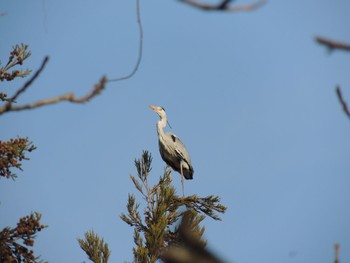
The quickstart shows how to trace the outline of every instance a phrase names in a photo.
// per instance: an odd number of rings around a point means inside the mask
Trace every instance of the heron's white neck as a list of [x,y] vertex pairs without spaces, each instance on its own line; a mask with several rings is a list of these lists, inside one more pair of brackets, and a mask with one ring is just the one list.
[[163,129],[165,128],[167,123],[167,119],[166,116],[162,116],[161,118],[160,116],[160,120],[157,123],[157,131],[159,136],[163,137],[164,133]]

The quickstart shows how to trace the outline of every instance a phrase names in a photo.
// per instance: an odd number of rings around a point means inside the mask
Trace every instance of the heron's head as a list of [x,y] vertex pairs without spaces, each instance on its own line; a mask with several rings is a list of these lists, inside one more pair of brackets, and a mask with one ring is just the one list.
[[160,117],[161,118],[165,117],[166,116],[165,109],[163,107],[159,107],[150,105],[149,107],[157,113]]

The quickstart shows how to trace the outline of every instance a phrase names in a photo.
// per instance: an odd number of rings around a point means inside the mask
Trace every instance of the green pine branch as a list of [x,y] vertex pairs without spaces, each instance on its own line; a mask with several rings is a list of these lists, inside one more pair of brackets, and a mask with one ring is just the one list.
[[91,261],[95,263],[107,263],[110,255],[110,251],[107,243],[96,234],[95,234],[93,230],[89,231],[91,232],[85,232],[85,239],[78,238],[77,240],[78,240],[80,246],[85,252],[88,256]]
[[[122,213],[120,218],[129,225],[134,228],[134,239],[135,247],[133,248],[134,262],[142,263],[155,262],[165,254],[170,247],[182,247],[185,242],[180,232],[178,223],[182,220],[193,237],[197,240],[201,247],[205,248],[206,242],[203,238],[205,228],[199,225],[207,215],[215,220],[221,220],[218,214],[226,212],[226,207],[220,204],[220,198],[216,196],[199,197],[195,195],[184,197],[177,196],[175,189],[172,185],[171,173],[170,169],[165,169],[164,174],[154,186],[150,187],[148,183],[148,178],[151,171],[152,157],[149,152],[144,151],[140,159],[135,160],[135,164],[137,176],[130,175],[130,177],[136,188],[140,193],[145,202],[144,212],[140,214],[140,205],[133,194],[129,194],[127,206],[127,214]],[[185,206],[187,210],[183,209]]]

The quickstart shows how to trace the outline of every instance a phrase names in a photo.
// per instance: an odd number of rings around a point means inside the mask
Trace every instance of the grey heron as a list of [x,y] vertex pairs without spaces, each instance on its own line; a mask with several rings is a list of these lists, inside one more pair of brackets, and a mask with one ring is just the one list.
[[174,170],[181,174],[182,192],[184,197],[184,179],[193,179],[193,175],[194,171],[191,162],[189,154],[185,146],[181,141],[175,134],[169,132],[165,132],[162,130],[166,127],[167,121],[167,116],[165,111],[163,107],[157,107],[152,105],[149,107],[158,114],[160,118],[157,124],[157,128],[159,143],[159,148],[160,154],[162,158],[165,162],[168,165]]

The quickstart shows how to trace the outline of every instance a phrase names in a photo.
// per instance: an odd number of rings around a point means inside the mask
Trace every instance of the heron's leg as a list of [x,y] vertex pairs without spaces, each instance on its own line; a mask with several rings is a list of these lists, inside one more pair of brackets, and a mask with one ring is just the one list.
[[180,164],[181,175],[182,189],[183,197],[185,197],[184,188],[184,178],[183,173],[182,164]]

